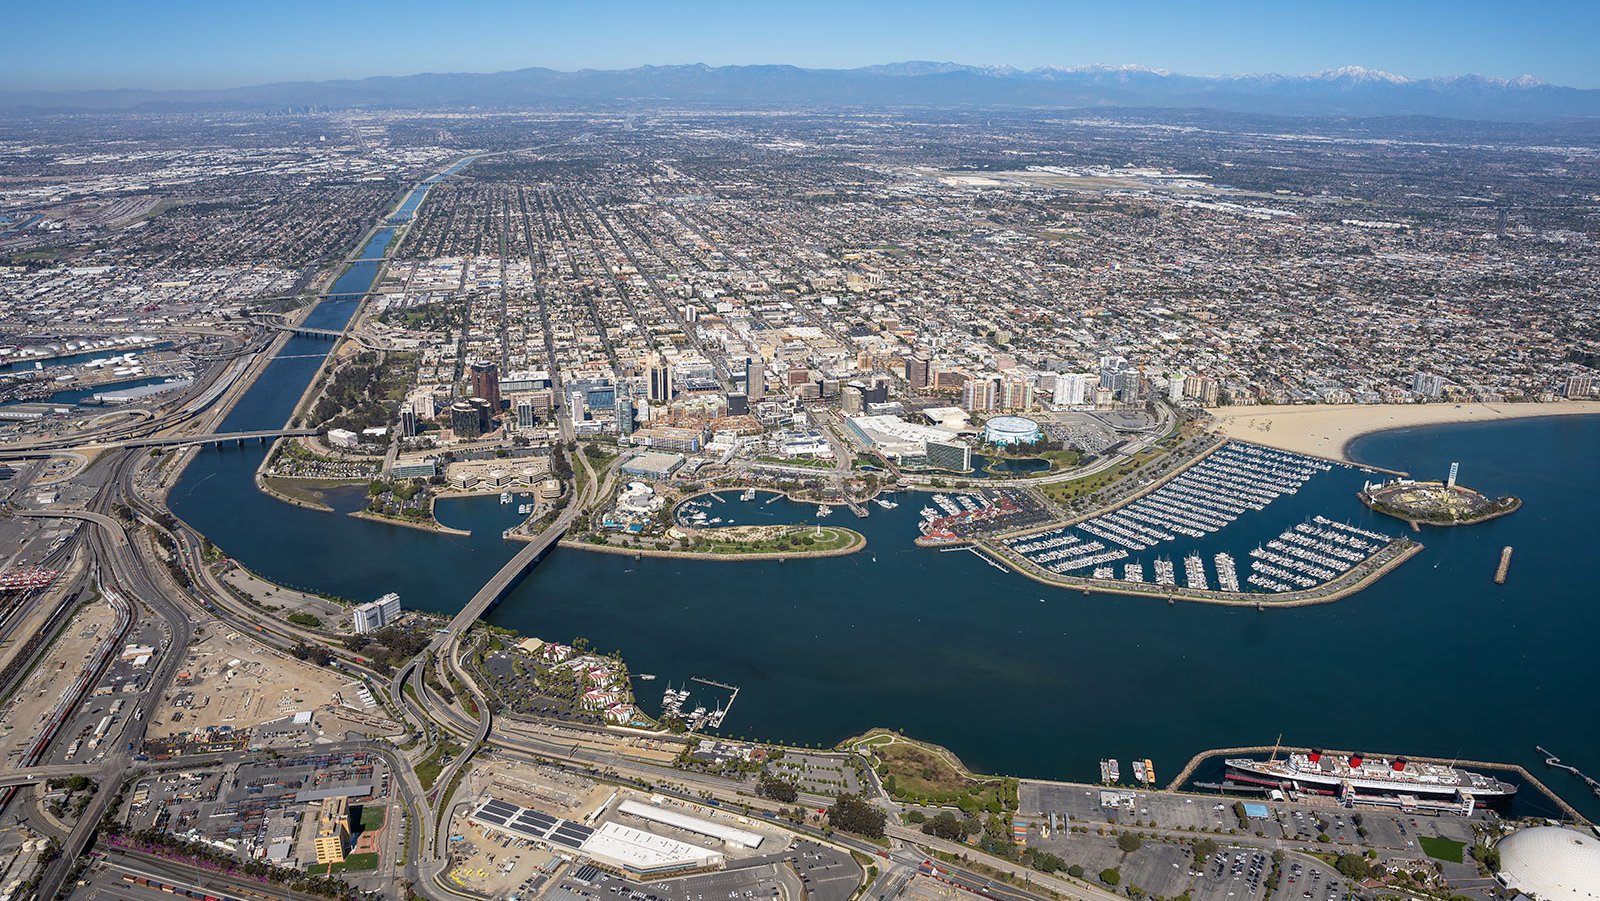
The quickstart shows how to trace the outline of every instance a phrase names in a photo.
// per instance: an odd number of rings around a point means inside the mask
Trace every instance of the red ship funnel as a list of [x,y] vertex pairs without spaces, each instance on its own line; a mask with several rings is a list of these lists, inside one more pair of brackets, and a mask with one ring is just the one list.
[[1405,770],[1407,763],[1404,758],[1398,758],[1393,762],[1392,767],[1393,771],[1400,772]]
[[1352,754],[1349,759],[1349,765],[1353,768],[1358,768],[1362,766],[1363,760],[1362,756],[1359,754]]
[[1320,762],[1322,754],[1321,749],[1312,749],[1308,756],[1309,761],[1314,764]]

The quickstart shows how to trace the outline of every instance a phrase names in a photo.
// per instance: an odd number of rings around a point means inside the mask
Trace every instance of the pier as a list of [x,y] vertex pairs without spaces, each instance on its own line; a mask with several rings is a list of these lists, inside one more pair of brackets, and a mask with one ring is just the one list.
[[719,727],[725,718],[740,690],[739,687],[701,677],[693,676],[690,681],[730,691],[730,695],[725,706],[720,708],[720,714],[716,716],[715,722],[712,723],[713,727]]
[[1494,579],[1496,584],[1504,584],[1506,580],[1513,552],[1512,546],[1505,546],[1501,553],[1499,562]]
[[1596,796],[1600,798],[1600,781],[1586,775],[1574,766],[1563,764],[1558,757],[1542,747],[1535,745],[1536,751],[1545,756],[1546,765],[1553,768],[1565,770],[1585,783]]

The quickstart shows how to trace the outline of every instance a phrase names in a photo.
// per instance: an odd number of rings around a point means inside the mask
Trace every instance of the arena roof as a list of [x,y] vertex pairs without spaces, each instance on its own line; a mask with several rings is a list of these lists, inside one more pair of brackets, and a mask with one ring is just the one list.
[[1548,826],[1520,830],[1501,840],[1498,846],[1501,860],[1500,879],[1506,886],[1545,901],[1600,898],[1600,838],[1569,828]]
[[985,429],[991,433],[1018,434],[1030,434],[1038,432],[1039,428],[1038,422],[1030,418],[1010,415],[1001,415],[989,419],[985,424]]

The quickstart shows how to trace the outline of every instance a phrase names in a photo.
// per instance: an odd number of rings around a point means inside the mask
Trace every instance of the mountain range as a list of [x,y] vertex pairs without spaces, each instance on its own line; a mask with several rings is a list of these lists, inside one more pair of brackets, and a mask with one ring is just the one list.
[[0,91],[0,109],[53,111],[92,110],[161,110],[408,109],[454,107],[549,109],[560,108],[619,109],[672,105],[708,108],[885,107],[996,108],[1201,108],[1233,112],[1301,116],[1430,116],[1497,121],[1524,121],[1600,117],[1600,90],[1554,86],[1528,76],[1510,80],[1475,76],[1411,79],[1379,70],[1351,66],[1308,75],[1195,76],[1136,66],[1043,67],[1029,70],[914,61],[849,69],[814,69],[783,65],[713,66],[698,64],[565,72],[540,67],[485,74],[435,73],[347,80],[285,82],[247,87],[189,90]]

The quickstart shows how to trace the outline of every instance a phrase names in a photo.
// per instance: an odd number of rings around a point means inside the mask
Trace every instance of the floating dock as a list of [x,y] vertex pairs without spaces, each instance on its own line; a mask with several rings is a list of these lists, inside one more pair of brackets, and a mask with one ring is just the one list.
[[710,686],[727,690],[731,692],[726,704],[720,707],[710,720],[709,723],[713,728],[720,727],[727,713],[730,709],[740,690],[738,686],[700,677],[694,676],[691,681]]
[[1600,798],[1600,781],[1586,775],[1574,766],[1563,764],[1559,758],[1541,746],[1536,746],[1536,751],[1546,756],[1545,762],[1548,767],[1565,770],[1585,783],[1596,796]]
[[1494,579],[1496,584],[1504,584],[1506,580],[1513,552],[1512,546],[1505,546],[1502,551]]

